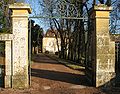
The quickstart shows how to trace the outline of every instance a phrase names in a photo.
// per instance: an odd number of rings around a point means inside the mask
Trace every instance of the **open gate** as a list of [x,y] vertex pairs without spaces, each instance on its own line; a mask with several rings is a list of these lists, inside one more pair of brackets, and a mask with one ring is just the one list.
[[[105,70],[104,70],[104,64],[102,65],[97,66],[98,62],[96,64],[96,60],[100,60],[98,58],[100,57],[94,58],[96,55],[97,54],[94,54],[96,50],[92,49],[96,47],[96,46],[95,43],[99,43],[98,44],[97,46],[101,46],[102,45],[104,47],[104,45],[109,46],[105,44],[105,41],[108,41],[109,44],[110,40],[109,42],[106,37],[106,39],[104,38],[100,38],[102,37],[98,35],[97,38],[97,42],[95,42],[95,38],[95,35],[94,35],[96,31],[95,30],[96,29],[95,25],[99,26],[97,25],[99,24],[94,23],[96,22],[94,21],[93,20],[95,16],[98,22],[99,19],[105,20],[103,21],[106,21],[107,25],[110,25],[109,24],[109,17],[103,17],[105,16],[101,14],[101,16],[99,15],[97,15],[101,17],[97,17],[94,15],[91,16],[94,16],[93,19],[90,19],[90,17],[91,15],[86,13],[87,14],[87,18],[80,15],[79,14],[73,15],[69,15],[69,13],[70,12],[70,14],[73,14],[78,13],[79,9],[78,11],[73,5],[71,5],[67,2],[61,2],[63,0],[60,0],[58,4],[60,5],[56,6],[56,7],[60,9],[64,7],[62,6],[66,6],[66,8],[67,8],[71,7],[72,11],[61,11],[63,12],[57,14],[60,14],[60,16],[56,16],[56,17],[52,15],[47,17],[41,16],[35,16],[29,17],[30,21],[32,19],[37,19],[42,18],[47,19],[45,18],[50,19],[63,19],[78,20],[82,20],[87,23],[84,28],[85,28],[87,32],[85,32],[86,34],[87,39],[86,40],[86,45],[84,45],[86,51],[84,52],[86,55],[85,59],[87,60],[85,60],[86,66],[85,64],[87,70],[86,71],[90,73],[86,73],[88,77],[89,75],[90,76],[89,78],[92,80],[96,81],[96,75],[100,76],[101,75],[104,77],[100,77],[103,85],[104,83],[104,79],[105,79],[107,83],[108,80],[104,78],[105,73],[109,76],[111,75],[111,76],[110,80],[113,76],[114,78],[114,71],[112,71],[111,74]],[[107,67],[112,66],[115,64],[112,65],[111,61],[114,61],[115,58],[112,58],[114,60],[110,60],[112,59],[108,57],[107,56],[108,60],[105,57],[106,63],[111,63],[111,65],[107,64]],[[105,9],[104,11],[104,6],[100,5],[102,6],[98,6],[94,7],[97,11],[100,10],[101,12],[101,9],[104,13]],[[116,62],[119,62],[119,52],[117,48],[116,51]],[[108,34],[109,29],[105,27],[108,27],[109,26],[104,27],[103,25],[104,29],[103,27],[100,31],[101,32],[102,35],[102,32],[101,31],[105,31],[105,30],[104,28],[106,28],[106,30],[106,31],[105,34],[107,32]],[[97,69],[96,67],[99,67],[100,71],[101,70],[103,69],[104,72],[101,72],[101,74],[100,73],[96,73]],[[107,15],[109,15],[109,13],[108,11],[112,11],[110,10],[112,9],[106,6],[106,10],[108,13]],[[109,54],[108,51],[107,53],[108,49],[104,50],[107,52],[105,53],[100,51],[102,50],[98,50],[100,52],[104,54]],[[30,35],[31,37],[31,24],[29,28]],[[78,49],[77,51],[81,49],[78,45]],[[105,63],[105,61],[102,61],[102,58],[100,58],[101,61]],[[115,47],[114,44],[110,44],[114,47],[113,48]],[[96,48],[98,49],[102,49],[104,48],[100,48],[98,47]],[[102,83],[97,84],[99,85],[95,85],[98,86]],[[107,36],[108,38],[109,40],[109,36]],[[83,40],[81,39],[79,38],[79,40]],[[109,71],[111,71],[110,69],[109,67]],[[98,78],[98,82],[100,82],[99,80]],[[114,67],[112,67],[113,69],[114,70]],[[86,10],[88,10],[87,7]],[[97,31],[98,32],[99,32],[99,30]],[[109,48],[110,51],[111,49]],[[92,77],[95,76],[94,78]],[[89,12],[91,12],[90,10]],[[113,52],[115,52],[114,50]],[[75,57],[77,57],[76,55]],[[93,64],[94,62],[94,66]],[[98,7],[98,10],[97,9]],[[78,35],[79,37],[79,34]],[[90,43],[87,43],[88,42]],[[93,81],[92,82],[93,84]],[[106,47],[107,48],[106,46],[105,49]]]
[[115,46],[116,50],[116,72],[120,73],[120,42],[116,42],[116,48]]
[[4,82],[5,72],[5,42],[4,41],[0,41],[0,87],[3,87],[4,86]]
[[115,67],[116,70],[116,82],[115,83],[117,87],[120,87],[120,78],[119,80],[120,76],[120,42],[118,41],[117,40],[115,47],[115,51],[116,49],[115,54],[116,52],[115,57],[116,57],[115,61],[116,65],[115,64],[116,68]]
[[[32,28],[33,24],[32,20],[36,19],[40,20],[38,19],[47,19],[51,20],[58,19],[56,20],[60,19],[64,20],[62,19],[77,21],[75,20],[79,21],[78,20],[82,22],[84,22],[82,23],[86,26],[84,27],[83,25],[83,28],[85,28],[85,31],[83,31],[86,35],[86,37],[88,33],[85,32],[88,32],[88,26],[87,28],[88,23],[88,19],[87,14],[88,16],[87,12],[88,10],[86,6],[83,7],[85,7],[84,10],[84,14],[82,15],[80,15],[80,10],[75,7],[74,4],[72,4],[68,2],[67,2],[64,0],[58,0],[56,3],[57,5],[53,7],[57,10],[57,13],[54,14],[54,12],[52,15],[44,16],[35,16],[37,15],[33,16],[35,15],[29,17],[29,62],[31,61],[31,52],[32,54],[31,50],[32,52],[31,42]],[[79,59],[77,62],[80,62],[78,61],[82,58],[80,58],[79,57],[80,57],[80,53],[79,56],[78,56],[75,54],[78,53],[78,49],[79,51],[82,47],[83,48],[85,49],[85,45],[84,44],[81,48],[80,46],[79,48],[80,44],[79,40],[82,40],[81,35],[79,31],[77,35],[78,36],[80,36],[78,39],[77,43],[77,49],[74,55],[73,56],[73,60],[76,60],[78,58],[79,58]],[[30,67],[29,67],[29,71],[30,73],[28,74],[31,74],[31,71]],[[77,29],[77,32],[80,28],[79,26]],[[29,65],[30,66],[31,66],[31,63],[29,63]],[[82,59],[83,60],[83,64],[85,59],[84,60]],[[76,48],[76,47],[74,47],[72,48]],[[73,33],[75,33],[74,31]],[[75,41],[74,43],[76,43]],[[83,53],[85,53],[84,51]],[[84,59],[85,57],[84,55]],[[29,77],[30,79],[30,76]]]

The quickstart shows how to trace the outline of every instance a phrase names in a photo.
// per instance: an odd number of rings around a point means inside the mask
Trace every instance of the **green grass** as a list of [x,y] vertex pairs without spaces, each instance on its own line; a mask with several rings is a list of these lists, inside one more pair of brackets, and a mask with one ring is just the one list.
[[77,70],[78,69],[86,69],[83,67],[78,65],[67,63],[66,66],[70,67]]
[[[77,64],[71,63],[67,60],[59,58],[55,55],[51,54],[45,54],[48,56],[53,59],[59,60],[58,61],[62,64],[63,64],[68,67],[76,70],[83,69],[84,69],[86,68],[82,66]],[[84,59],[83,57],[82,59]]]

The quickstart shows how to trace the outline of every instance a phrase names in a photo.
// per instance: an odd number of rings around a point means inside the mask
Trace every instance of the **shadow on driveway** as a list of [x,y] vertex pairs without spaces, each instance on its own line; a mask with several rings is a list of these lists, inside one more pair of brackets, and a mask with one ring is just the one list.
[[61,72],[57,71],[48,70],[34,69],[32,67],[32,76],[37,77],[38,77],[51,80],[59,81],[73,84],[80,85],[91,86],[86,82],[88,82],[85,75],[76,74],[72,73]]
[[43,54],[37,54],[39,55],[34,55],[32,59],[33,62],[41,63],[48,64],[61,64],[59,63],[58,62],[58,61],[50,58],[46,56]]

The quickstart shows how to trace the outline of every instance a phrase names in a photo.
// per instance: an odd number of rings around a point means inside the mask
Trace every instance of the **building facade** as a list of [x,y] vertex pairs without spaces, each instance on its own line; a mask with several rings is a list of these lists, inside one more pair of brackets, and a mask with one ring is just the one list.
[[59,51],[60,47],[60,42],[61,44],[60,39],[57,33],[59,33],[55,30],[49,30],[51,29],[47,30],[47,31],[43,38],[43,53],[47,52],[50,53],[54,53]]

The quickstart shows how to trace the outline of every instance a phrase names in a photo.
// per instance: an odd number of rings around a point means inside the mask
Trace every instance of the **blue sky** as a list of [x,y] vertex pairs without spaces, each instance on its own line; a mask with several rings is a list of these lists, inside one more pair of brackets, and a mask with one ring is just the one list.
[[[41,12],[43,12],[42,7],[43,6],[40,6],[38,1],[43,1],[41,0],[26,0],[26,3],[30,4],[30,5],[32,9],[32,14],[30,14],[30,18],[32,16],[38,15],[39,16],[43,16],[45,15]],[[42,27],[43,28],[45,32],[46,32],[49,27],[49,21],[48,23],[47,19],[39,18],[33,18],[31,19],[35,21],[35,24],[39,24],[41,28]]]
[[[39,16],[45,16],[44,13],[41,12],[43,12],[42,7],[41,5],[40,7],[39,1],[42,2],[42,0],[26,0],[26,3],[30,4],[30,5],[32,9],[32,14],[30,16],[38,15]],[[49,21],[46,21],[49,19],[38,18],[34,18],[36,19],[32,19],[36,22],[35,23],[40,25],[44,30],[44,31],[48,31],[46,30],[49,29]],[[89,3],[93,2],[91,1],[93,0],[89,0]]]

